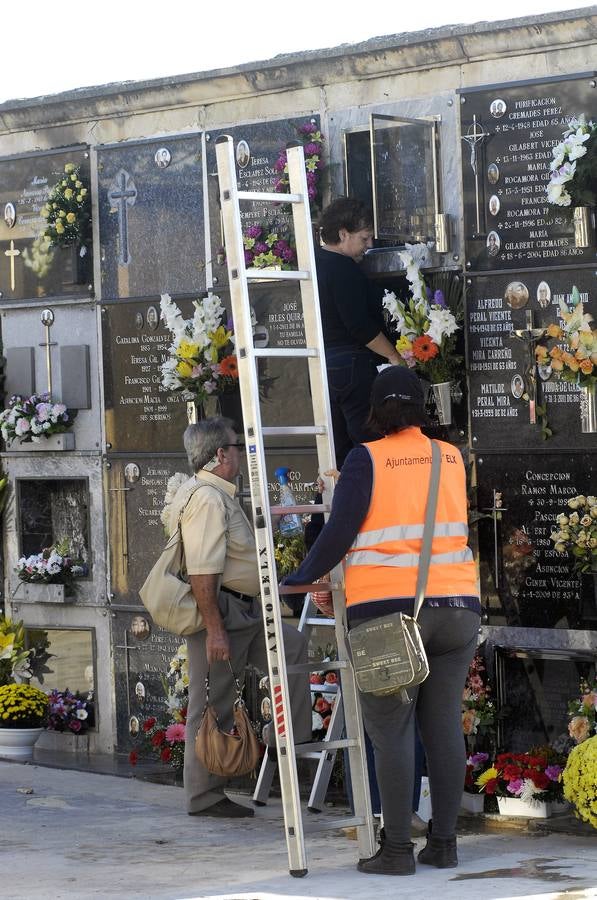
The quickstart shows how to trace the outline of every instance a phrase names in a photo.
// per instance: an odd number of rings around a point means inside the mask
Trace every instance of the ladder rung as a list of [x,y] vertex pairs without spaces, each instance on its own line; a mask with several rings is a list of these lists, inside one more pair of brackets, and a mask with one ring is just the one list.
[[269,358],[273,357],[292,358],[319,357],[319,352],[317,348],[298,348],[273,348],[257,349],[253,350],[253,356],[257,358]]
[[331,508],[329,504],[298,504],[291,506],[270,506],[270,513],[273,515],[283,515],[296,513],[301,515],[316,512],[329,512]]
[[[307,834],[313,834],[321,831],[365,825],[366,821],[363,817],[353,816],[346,816],[342,817],[327,817],[322,819],[310,818],[304,822],[304,832]],[[311,812],[318,812],[316,809]]]
[[311,279],[310,272],[303,270],[289,270],[277,269],[271,270],[265,269],[247,268],[245,273],[248,280],[255,281],[283,281],[287,280],[294,281],[306,281]]
[[305,752],[319,752],[329,750],[334,750],[358,747],[359,745],[356,739],[345,738],[336,740],[313,742],[301,745],[295,745],[295,754],[302,757]]
[[237,196],[240,201],[249,201],[270,202],[279,204],[290,203],[295,204],[302,203],[304,198],[302,194],[294,194],[290,193],[286,194],[278,193],[243,191],[238,191]]
[[[326,592],[340,589],[340,584],[333,582],[317,582],[317,583],[301,585],[280,585],[278,589],[279,595],[282,596],[286,594],[302,594],[315,591],[317,592],[326,591]],[[284,510],[295,509],[295,507],[283,507]]]
[[326,618],[310,617],[305,620],[305,625],[318,626],[335,626],[335,619],[331,618]]
[[312,660],[306,663],[298,663],[287,666],[287,672],[291,674],[308,673],[319,670],[332,671],[336,670],[347,669],[349,665],[348,660],[325,661],[325,663],[321,660]]
[[307,426],[272,426],[262,427],[261,431],[264,436],[318,435],[322,435],[327,434],[327,427],[323,425],[311,425]]

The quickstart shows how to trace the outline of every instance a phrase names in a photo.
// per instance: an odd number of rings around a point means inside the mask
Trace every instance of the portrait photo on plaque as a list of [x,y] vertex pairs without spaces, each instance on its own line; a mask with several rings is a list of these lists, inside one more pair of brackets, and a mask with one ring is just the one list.
[[544,309],[548,307],[551,301],[551,290],[549,284],[545,281],[541,281],[537,288],[537,300],[540,307]]
[[488,165],[487,172],[487,179],[491,185],[495,185],[499,181],[500,175],[500,171],[497,163],[493,162]]
[[5,204],[4,211],[4,220],[7,227],[9,229],[13,228],[16,222],[16,210],[14,204],[10,202]]
[[491,102],[490,107],[490,114],[495,118],[501,118],[506,112],[507,106],[505,101],[500,98],[496,98]]
[[129,720],[129,732],[131,736],[137,736],[140,732],[140,726],[139,719],[135,716],[131,716]]
[[499,212],[500,208],[500,201],[498,196],[494,194],[490,197],[488,205],[489,211],[492,216],[496,216]]
[[160,168],[165,168],[169,166],[171,161],[171,154],[169,150],[165,147],[160,147],[155,153],[154,158],[156,165]]
[[489,256],[494,256],[498,255],[501,245],[501,241],[499,236],[496,231],[489,231],[486,242],[487,251]]
[[523,379],[521,375],[515,374],[511,380],[511,393],[515,399],[521,399],[524,393],[525,388]]
[[159,314],[155,306],[150,306],[147,311],[146,318],[147,327],[152,331],[154,331],[158,328],[159,322]]
[[525,307],[528,301],[529,297],[528,289],[525,284],[520,281],[509,282],[505,290],[504,297],[508,306],[512,309],[520,309]]
[[246,168],[250,161],[251,157],[249,145],[246,140],[241,140],[237,143],[236,150],[236,159],[238,166],[242,169]]
[[130,629],[132,636],[138,640],[145,640],[151,635],[151,628],[147,619],[142,616],[136,616],[132,619]]

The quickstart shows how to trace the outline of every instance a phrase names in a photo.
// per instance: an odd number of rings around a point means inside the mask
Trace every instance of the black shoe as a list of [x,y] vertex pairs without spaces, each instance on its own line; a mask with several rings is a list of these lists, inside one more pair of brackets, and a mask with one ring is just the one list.
[[410,875],[415,873],[415,864],[413,852],[414,845],[410,842],[397,845],[391,848],[384,842],[375,855],[368,859],[359,860],[357,867],[358,871],[368,874],[393,875]]
[[432,832],[432,823],[430,820],[426,846],[418,853],[418,861],[421,863],[434,866],[438,868],[450,868],[457,867],[458,863],[456,837],[444,838],[436,837]]
[[187,813],[191,816],[197,816],[223,818],[246,818],[254,816],[254,810],[237,804],[226,798],[225,798],[215,804],[203,810]]

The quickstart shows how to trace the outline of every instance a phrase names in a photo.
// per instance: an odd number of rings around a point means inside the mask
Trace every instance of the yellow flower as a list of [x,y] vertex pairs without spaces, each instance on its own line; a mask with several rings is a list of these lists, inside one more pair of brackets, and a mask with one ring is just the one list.
[[68,185],[68,184],[67,180],[63,180],[61,183],[62,187],[67,187]]
[[60,234],[64,233],[65,229],[61,222],[57,221],[55,225],[56,231],[59,235]]
[[65,218],[66,216],[66,211],[64,210],[59,210],[57,215],[61,218]]
[[475,783],[480,787],[483,787],[489,781],[498,777],[498,770],[494,767],[490,767],[477,778]]
[[79,203],[81,203],[83,199],[82,195],[81,194],[77,194],[76,197],[76,201]]
[[80,188],[83,186],[81,181],[77,180],[75,182],[75,186],[76,188]]
[[75,174],[71,174],[71,181],[77,181],[77,176]]
[[52,203],[52,207],[53,209],[57,209],[58,208],[58,204],[56,203]]
[[65,173],[68,174],[72,173],[75,169],[75,165],[72,163],[67,163],[64,168]]
[[64,191],[64,195],[66,199],[71,199],[74,193],[72,189],[68,188]]
[[0,633],[0,659],[8,658],[12,653],[15,637],[15,633],[10,633],[4,634]]
[[177,349],[177,356],[182,360],[196,359],[199,354],[199,349],[198,345],[184,340],[180,342],[180,343]]
[[69,212],[66,217],[66,221],[70,224],[74,223],[76,220],[76,214],[72,212]]
[[396,343],[396,348],[399,353],[412,350],[412,343],[407,337],[403,335],[399,339]]
[[208,335],[211,342],[217,349],[221,349],[227,345],[232,335],[232,332],[226,330],[221,324],[216,330]]
[[87,192],[87,190],[86,188],[82,188],[80,192],[82,196],[86,196]]
[[184,378],[191,377],[192,373],[192,366],[187,362],[181,359],[176,366],[176,373],[180,376]]

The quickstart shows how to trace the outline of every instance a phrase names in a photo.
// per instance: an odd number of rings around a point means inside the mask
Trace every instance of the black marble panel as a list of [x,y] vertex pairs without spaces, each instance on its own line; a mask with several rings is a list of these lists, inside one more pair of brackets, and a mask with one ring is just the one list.
[[89,153],[83,148],[78,148],[56,152],[35,154],[0,160],[0,299],[7,301],[32,300],[48,297],[88,295],[88,285],[92,278],[92,248],[90,243],[81,257],[81,248],[74,246],[55,248],[43,253],[38,239],[47,225],[40,212],[56,182],[63,176],[65,164],[72,163],[80,167],[83,182],[90,189]]
[[103,299],[149,296],[167,292],[174,294],[195,294],[205,288],[205,255],[201,148],[200,135],[169,137],[147,142],[125,144],[98,149],[99,184],[98,189],[101,251],[101,282]]
[[593,665],[589,653],[582,659],[582,654],[562,654],[560,658],[548,651],[496,648],[497,699],[502,714],[498,726],[500,748],[512,752],[526,752],[531,748],[553,743],[565,743],[568,736],[567,727],[568,722],[567,703],[578,696],[580,679],[588,676]]
[[[567,499],[578,495],[594,493],[596,482],[595,453],[535,454],[484,455],[477,459],[478,469],[477,509],[484,517],[478,522],[481,594],[488,623],[535,628],[594,629],[597,617],[592,584],[585,584],[574,571],[568,557],[555,552],[550,535],[555,528],[557,515],[568,510]],[[502,509],[493,514],[494,490],[501,494]]]
[[[464,92],[461,120],[466,255],[474,270],[514,269],[591,262],[595,257],[594,248],[575,248],[572,218],[564,209],[547,203],[545,191],[549,180],[552,148],[561,141],[569,119],[584,113],[590,118],[595,106],[595,92],[587,78],[531,84],[508,85]],[[473,116],[476,116],[476,133],[485,135],[475,143],[473,139]]]
[[[186,406],[179,393],[164,390],[161,386],[161,366],[173,337],[160,318],[160,303],[152,301],[111,304],[104,307],[102,332],[105,393],[106,438],[114,451],[140,451],[160,453],[181,451],[182,435],[187,423]],[[185,318],[192,316],[192,302],[184,301],[178,304]]]
[[[221,285],[229,281],[225,262],[218,262],[217,252],[224,242],[220,213],[215,141],[222,134],[231,135],[234,141],[239,189],[249,191],[273,192],[279,174],[275,169],[276,161],[289,142],[297,140],[297,128],[306,122],[315,122],[319,127],[319,115],[260,122],[227,128],[210,132],[207,147],[207,159],[210,230],[213,261],[214,284]],[[259,223],[267,223],[271,228],[275,227],[281,237],[287,238],[291,230],[291,213],[288,206],[282,203],[278,206],[272,204],[242,203],[241,216],[244,228]]]
[[139,613],[120,611],[115,612],[112,621],[112,634],[115,675],[117,738],[118,750],[139,749],[141,735],[137,731],[148,716],[156,716],[163,721],[167,719],[164,688],[161,679],[167,675],[170,661],[177,651],[184,639],[157,628],[142,608]]
[[529,392],[529,344],[510,336],[512,331],[526,329],[527,313],[532,312],[533,329],[544,329],[551,323],[559,323],[559,299],[569,304],[571,288],[576,285],[581,293],[585,311],[597,316],[596,276],[593,268],[580,268],[574,271],[556,271],[542,270],[467,277],[467,311],[465,322],[467,341],[467,368],[469,375],[471,430],[474,448],[485,452],[510,448],[528,450],[537,449],[555,451],[567,448],[579,450],[595,448],[595,435],[580,433],[580,393],[575,385],[559,379],[547,369],[538,369],[535,378],[539,403],[546,407],[547,419],[554,434],[547,440],[543,440],[540,425],[530,425],[529,401],[522,395]]

